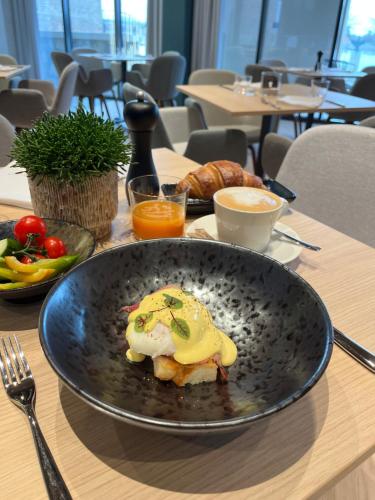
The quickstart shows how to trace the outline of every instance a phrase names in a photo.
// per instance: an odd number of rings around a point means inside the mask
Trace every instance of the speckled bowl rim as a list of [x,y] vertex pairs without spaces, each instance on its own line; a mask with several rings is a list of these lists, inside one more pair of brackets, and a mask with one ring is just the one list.
[[238,427],[254,422],[271,415],[285,408],[305,395],[319,380],[325,371],[331,358],[333,347],[333,327],[326,307],[322,299],[309,283],[304,280],[300,275],[285,265],[268,256],[240,246],[225,242],[199,239],[199,240],[182,237],[180,238],[167,238],[163,239],[164,244],[183,243],[190,244],[194,242],[207,243],[211,246],[225,247],[255,254],[273,263],[282,268],[302,283],[320,307],[326,327],[326,335],[324,352],[321,360],[315,372],[305,383],[301,388],[282,400],[279,404],[271,406],[268,410],[248,416],[242,416],[224,420],[202,421],[179,421],[150,417],[135,413],[104,402],[84,390],[74,383],[56,366],[52,355],[44,341],[45,332],[43,327],[45,312],[51,298],[59,286],[76,270],[91,260],[100,259],[103,254],[114,252],[126,247],[137,247],[142,246],[146,243],[150,245],[159,243],[161,239],[145,240],[115,246],[92,256],[70,270],[49,292],[42,306],[38,323],[39,339],[44,353],[51,367],[67,387],[92,407],[106,414],[128,423],[157,430],[171,431],[195,431],[234,430]]
[[[14,294],[16,299],[17,292],[24,292],[25,288],[29,291],[35,290],[35,295],[37,295],[37,290],[43,287],[47,284],[51,284],[60,280],[65,273],[64,273],[38,283],[33,284],[27,287],[17,288],[11,290]],[[92,244],[90,249],[89,256],[82,263],[93,255],[96,247],[96,240],[92,232],[88,229],[79,224],[68,221],[63,220],[43,217],[43,221],[51,221],[56,223],[60,223],[78,227],[89,233],[92,238]],[[5,224],[16,223],[20,219],[10,219],[12,220],[1,221],[0,225]],[[2,295],[9,295],[9,290],[0,290],[0,300],[2,297]]]

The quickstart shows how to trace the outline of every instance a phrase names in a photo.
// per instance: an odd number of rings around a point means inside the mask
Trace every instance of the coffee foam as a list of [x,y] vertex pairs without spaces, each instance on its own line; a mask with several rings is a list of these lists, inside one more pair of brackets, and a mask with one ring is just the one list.
[[249,189],[243,188],[245,189],[234,189],[236,190],[227,189],[218,195],[217,200],[223,205],[230,208],[247,211],[268,211],[277,208],[280,204],[279,200],[270,195],[265,191],[258,189],[249,188]]

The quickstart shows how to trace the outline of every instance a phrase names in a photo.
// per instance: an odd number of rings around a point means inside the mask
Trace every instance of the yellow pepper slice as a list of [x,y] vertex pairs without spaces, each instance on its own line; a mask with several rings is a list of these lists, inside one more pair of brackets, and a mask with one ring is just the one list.
[[12,282],[10,283],[0,283],[0,291],[5,290],[11,290],[25,287],[30,286],[30,283],[22,282]]
[[[35,272],[42,268],[38,263],[22,264],[16,257],[12,256],[8,256],[4,258],[5,262],[9,269],[17,272],[30,274]],[[48,268],[48,263],[53,261],[53,259],[42,259],[43,267]]]
[[32,283],[36,283],[49,278],[58,273],[57,272],[57,271],[53,269],[39,269],[39,270],[31,274],[21,273],[14,273],[17,274],[17,281],[21,282]]

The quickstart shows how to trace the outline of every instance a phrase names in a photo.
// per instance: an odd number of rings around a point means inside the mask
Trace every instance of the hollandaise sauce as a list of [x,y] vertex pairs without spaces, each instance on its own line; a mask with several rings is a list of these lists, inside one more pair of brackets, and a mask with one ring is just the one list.
[[237,355],[237,349],[232,340],[223,332],[215,327],[210,313],[205,306],[201,303],[191,294],[176,287],[169,287],[160,290],[143,298],[138,308],[130,313],[126,335],[130,348],[126,354],[129,361],[142,361],[145,354],[154,357],[161,355],[172,356],[179,364],[190,364],[199,363],[216,355],[220,355],[222,366],[230,366],[235,362]]

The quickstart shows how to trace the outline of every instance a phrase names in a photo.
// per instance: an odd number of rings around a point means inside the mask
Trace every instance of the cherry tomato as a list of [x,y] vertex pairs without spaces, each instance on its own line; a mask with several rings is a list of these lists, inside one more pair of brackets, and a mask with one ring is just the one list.
[[62,240],[56,237],[51,236],[53,237],[50,237],[46,238],[43,245],[47,252],[47,254],[49,258],[57,258],[66,255],[67,252],[64,244]]
[[46,256],[40,253],[35,253],[34,255],[38,260],[42,259],[46,259]]
[[15,238],[23,245],[25,245],[27,240],[27,235],[31,233],[36,234],[40,235],[33,240],[33,245],[41,246],[43,244],[47,230],[44,220],[36,216],[32,215],[27,216],[23,217],[15,224],[14,231]]
[[20,259],[20,262],[24,264],[28,264],[33,263],[33,261],[29,256],[25,255]]

